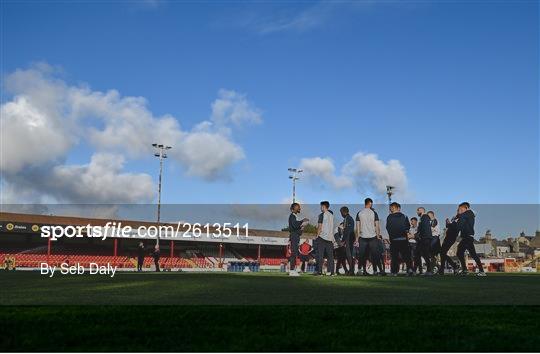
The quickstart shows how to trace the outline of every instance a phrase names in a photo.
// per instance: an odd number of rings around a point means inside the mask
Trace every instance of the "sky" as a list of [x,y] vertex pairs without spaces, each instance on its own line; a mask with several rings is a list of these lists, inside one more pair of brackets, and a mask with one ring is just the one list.
[[271,204],[291,202],[291,185],[286,168],[297,167],[304,169],[297,186],[297,198],[303,202],[360,203],[367,195],[382,203],[386,185],[396,186],[395,200],[411,203],[456,204],[464,200],[479,204],[539,204],[539,6],[537,1],[415,1],[255,2],[125,1],[103,2],[75,1],[1,1],[1,55],[2,93],[0,182],[2,203],[154,203],[156,198],[159,165],[150,143],[171,144],[163,171],[162,203],[234,203]]

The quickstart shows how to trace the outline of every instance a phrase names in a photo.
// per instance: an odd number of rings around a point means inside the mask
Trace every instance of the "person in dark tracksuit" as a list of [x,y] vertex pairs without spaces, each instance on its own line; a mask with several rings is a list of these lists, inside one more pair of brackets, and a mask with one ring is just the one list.
[[464,275],[468,274],[467,266],[464,255],[466,250],[475,262],[479,271],[476,275],[481,276],[486,276],[481,262],[476,252],[474,245],[474,237],[475,213],[470,209],[470,205],[467,201],[459,205],[458,210],[459,216],[457,222],[457,228],[460,233],[461,239],[457,249],[457,255],[460,261],[462,269],[460,274]]
[[385,245],[384,241],[382,237],[381,237],[377,239],[377,251],[376,258],[377,262],[374,265],[376,270],[378,267],[378,274],[381,275],[386,275],[385,268],[385,261],[384,257],[385,251]]
[[390,204],[390,213],[387,218],[386,227],[390,241],[391,265],[391,274],[395,276],[399,272],[400,258],[406,263],[408,275],[413,275],[411,257],[408,239],[408,235],[410,227],[409,219],[401,211],[401,204],[394,202]]
[[427,214],[425,208],[419,207],[417,210],[417,214],[420,220],[419,222],[418,229],[419,247],[420,257],[424,259],[426,263],[427,270],[425,274],[427,276],[433,275],[433,257],[431,249],[432,244],[433,240],[432,241],[431,219]]
[[347,257],[346,252],[345,245],[343,241],[343,228],[341,224],[340,225],[337,232],[334,235],[335,242],[334,243],[334,258],[336,261],[335,274],[339,276],[339,271],[342,267],[344,269],[344,273],[346,276],[349,272],[349,269],[347,265]]
[[137,271],[140,272],[142,271],[144,261],[145,253],[145,248],[143,242],[140,242],[137,249]]
[[160,258],[160,250],[159,245],[156,245],[152,254],[154,261],[155,266],[155,270],[156,272],[160,272],[159,260]]
[[441,247],[440,238],[440,227],[438,221],[435,216],[435,213],[432,211],[428,211],[428,217],[429,215],[431,221],[432,237],[431,254],[432,252],[433,257],[435,257],[440,254]]
[[344,206],[340,208],[340,212],[343,218],[343,222],[341,223],[342,229],[342,244],[345,249],[345,254],[347,262],[349,266],[349,270],[347,275],[354,275],[353,247],[355,238],[354,231],[355,224],[354,220],[350,214],[348,207]]
[[303,224],[309,220],[305,218],[300,220],[299,221],[297,217],[301,211],[301,207],[299,203],[292,203],[290,207],[291,213],[289,217],[289,234],[290,249],[289,266],[290,264],[289,275],[292,276],[298,276],[299,274],[296,270],[296,261],[299,254],[299,248],[300,238],[302,234],[303,228]]
[[454,274],[456,274],[458,270],[458,266],[448,255],[449,249],[453,246],[456,241],[459,232],[457,228],[457,222],[459,215],[459,213],[451,219],[446,219],[446,230],[445,237],[442,243],[440,255],[441,259],[441,265],[439,271],[438,270],[439,275],[444,275],[444,271],[447,263],[453,268]]

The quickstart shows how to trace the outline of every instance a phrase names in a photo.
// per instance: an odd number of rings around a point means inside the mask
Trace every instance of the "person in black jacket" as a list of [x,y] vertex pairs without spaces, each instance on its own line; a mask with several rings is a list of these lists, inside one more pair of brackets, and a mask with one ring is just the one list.
[[296,261],[299,254],[299,249],[300,239],[302,234],[303,228],[303,223],[309,220],[306,218],[299,220],[297,218],[301,211],[301,207],[299,203],[292,203],[290,207],[291,213],[289,217],[289,231],[290,235],[289,239],[290,245],[290,255],[289,262],[290,266],[289,271],[289,275],[294,276],[298,276],[299,274],[296,270]]
[[439,275],[444,275],[444,271],[447,263],[453,268],[454,274],[456,274],[458,270],[458,266],[448,255],[448,251],[453,245],[456,241],[459,232],[457,228],[457,221],[459,217],[459,210],[456,215],[450,219],[446,219],[446,232],[445,237],[442,243],[440,254],[441,260],[441,265],[438,271]]
[[432,257],[433,257],[431,249],[432,242],[432,238],[431,221],[430,217],[428,216],[424,207],[418,207],[417,210],[417,214],[419,218],[419,222],[417,234],[419,239],[419,250],[421,258],[425,259],[427,270],[425,274],[426,276],[433,275],[433,264]]
[[154,261],[155,266],[155,270],[156,272],[160,272],[159,260],[160,258],[160,250],[159,245],[156,245],[152,254]]
[[140,242],[137,249],[137,257],[138,255],[137,262],[137,271],[140,272],[142,271],[144,260],[145,252],[145,248],[143,242]]
[[349,265],[349,271],[346,275],[354,275],[353,247],[355,238],[355,232],[354,228],[355,226],[355,222],[353,218],[349,213],[348,207],[344,206],[340,208],[340,212],[343,218],[343,221],[340,226],[342,230],[342,235],[341,244],[345,249],[345,253],[348,265]]
[[400,257],[406,263],[408,276],[413,274],[411,256],[408,239],[408,235],[410,227],[409,219],[401,211],[401,204],[394,202],[390,204],[390,213],[387,218],[386,227],[390,241],[391,265],[391,275],[396,276],[399,271]]
[[470,205],[468,202],[464,202],[459,205],[458,209],[459,217],[457,221],[457,228],[459,231],[462,239],[458,245],[457,251],[457,255],[460,261],[462,269],[461,274],[466,276],[468,273],[464,255],[465,251],[469,251],[468,252],[475,262],[479,271],[476,275],[481,276],[486,276],[481,262],[476,252],[474,245],[474,235],[475,213],[470,209]]
[[433,256],[434,257],[435,257],[439,254],[440,254],[441,245],[440,240],[440,227],[438,221],[435,216],[435,213],[432,211],[428,211],[427,213],[430,218],[431,223],[432,235],[432,239],[431,252]]
[[349,274],[349,269],[347,265],[347,257],[345,244],[343,241],[343,224],[339,224],[338,230],[334,235],[334,259],[337,260],[334,273],[339,276],[339,271],[342,267],[344,270],[344,274],[347,275]]

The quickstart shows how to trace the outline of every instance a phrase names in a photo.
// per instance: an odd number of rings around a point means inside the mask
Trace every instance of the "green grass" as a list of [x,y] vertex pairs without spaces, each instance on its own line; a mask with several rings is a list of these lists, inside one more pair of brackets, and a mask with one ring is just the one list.
[[112,279],[105,276],[57,276],[49,278],[30,272],[0,272],[0,305],[0,313],[0,351],[489,351],[537,351],[540,345],[540,276],[500,274],[486,277],[402,278],[337,278],[305,276],[293,278],[278,274],[118,274]]
[[0,321],[3,325],[0,334],[0,351],[308,351],[480,351],[487,352],[510,351],[537,351],[540,347],[539,306],[361,306],[344,306],[132,306],[4,307],[0,313]]
[[117,273],[114,277],[90,275],[59,275],[49,278],[36,272],[21,272],[0,272],[0,282],[5,293],[0,299],[0,305],[201,305],[306,305],[310,304],[331,305],[354,304],[415,305],[419,303],[434,305],[540,305],[540,276],[535,274],[492,274],[484,278],[472,276],[462,277],[447,276],[443,277],[317,277],[306,275],[296,278],[276,273],[261,273],[245,274],[239,273]]

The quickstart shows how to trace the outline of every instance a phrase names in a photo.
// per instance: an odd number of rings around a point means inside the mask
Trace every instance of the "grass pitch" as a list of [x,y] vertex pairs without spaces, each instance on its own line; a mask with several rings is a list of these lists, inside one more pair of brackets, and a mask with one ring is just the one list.
[[177,273],[147,274],[121,273],[112,278],[104,276],[56,276],[52,278],[29,272],[0,272],[0,304],[14,306],[2,306],[0,313],[0,351],[537,351],[540,346],[540,276],[500,274],[482,278],[471,277],[396,278],[383,277],[338,278],[303,276],[295,279],[279,274],[181,274]]
[[310,275],[291,277],[278,273],[134,273],[118,273],[112,278],[101,275],[59,275],[49,278],[36,272],[0,272],[0,278],[4,294],[0,299],[0,305],[233,305],[365,305],[370,304],[395,305],[540,305],[540,274],[492,274],[483,278],[470,275],[466,277],[447,276],[441,277],[317,277]]

